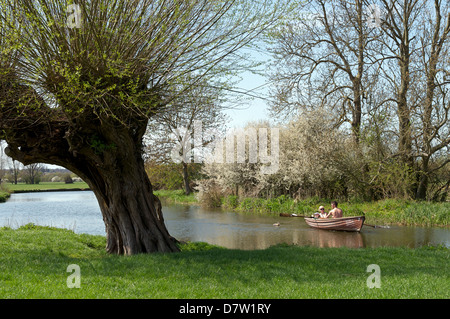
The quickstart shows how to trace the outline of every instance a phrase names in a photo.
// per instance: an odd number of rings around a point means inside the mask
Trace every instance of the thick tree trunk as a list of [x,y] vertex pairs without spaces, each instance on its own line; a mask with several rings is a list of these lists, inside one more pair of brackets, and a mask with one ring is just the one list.
[[170,236],[166,228],[162,214],[161,208],[161,204],[157,197],[153,195],[150,184],[146,176],[139,173],[140,169],[127,172],[122,171],[120,175],[111,174],[107,174],[103,177],[106,187],[105,189],[93,189],[99,201],[106,229],[107,241],[107,251],[111,253],[129,255],[152,252],[169,252],[178,251],[176,244],[176,240]]
[[129,255],[154,252],[174,252],[179,251],[174,238],[170,236],[164,222],[160,201],[153,193],[151,184],[146,174],[141,153],[142,147],[139,134],[133,136],[128,128],[114,128],[103,125],[102,129],[95,134],[99,147],[93,152],[80,147],[80,153],[87,156],[88,160],[85,166],[77,168],[93,190],[99,202],[105,224],[107,236],[107,251],[111,253]]
[[175,239],[169,235],[162,214],[160,201],[152,192],[152,188],[144,170],[143,163],[136,165],[130,165],[120,172],[106,170],[102,170],[96,179],[104,182],[104,187],[96,187],[94,182],[91,186],[99,202],[105,224],[107,237],[107,251],[111,253],[129,255],[153,252],[171,252],[178,251]]
[[161,210],[161,203],[153,193],[151,184],[146,174],[142,157],[142,135],[145,131],[146,121],[142,120],[140,124],[133,122],[132,127],[123,125],[107,119],[100,122],[93,121],[80,123],[76,126],[71,126],[65,121],[58,123],[36,125],[27,130],[15,131],[8,131],[7,140],[9,146],[6,151],[8,155],[26,165],[33,163],[46,163],[58,165],[65,167],[78,175],[87,182],[95,194],[99,203],[105,224],[107,237],[107,251],[110,253],[127,255],[156,252],[175,252],[179,250],[175,239],[170,236],[164,222]]
[[[169,235],[162,216],[161,205],[157,197],[153,195],[151,184],[145,172],[142,154],[142,138],[147,126],[148,118],[144,115],[135,112],[120,105],[115,109],[112,104],[110,109],[119,110],[114,116],[95,107],[75,106],[75,109],[83,111],[74,113],[57,108],[48,107],[32,87],[12,82],[8,80],[0,83],[0,89],[8,93],[0,107],[0,138],[5,139],[8,144],[5,153],[25,165],[36,163],[46,163],[62,166],[77,174],[88,183],[98,199],[106,229],[107,239],[107,251],[111,253],[129,255],[141,253],[179,251],[176,240]],[[64,108],[71,109],[66,104]]]

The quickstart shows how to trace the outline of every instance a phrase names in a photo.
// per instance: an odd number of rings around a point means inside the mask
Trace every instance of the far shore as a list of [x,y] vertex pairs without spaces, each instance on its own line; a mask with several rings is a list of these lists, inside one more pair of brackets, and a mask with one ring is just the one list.
[[13,184],[9,184],[3,183],[2,188],[4,192],[8,192],[12,194],[15,193],[20,193],[43,192],[50,192],[73,191],[86,191],[90,189],[87,183],[83,182],[66,183],[62,182],[42,182],[38,184],[27,184],[23,183]]
[[25,193],[44,192],[55,192],[74,191],[89,191],[92,189],[88,188],[63,188],[61,189],[39,189],[21,190],[15,190],[10,192],[13,193]]

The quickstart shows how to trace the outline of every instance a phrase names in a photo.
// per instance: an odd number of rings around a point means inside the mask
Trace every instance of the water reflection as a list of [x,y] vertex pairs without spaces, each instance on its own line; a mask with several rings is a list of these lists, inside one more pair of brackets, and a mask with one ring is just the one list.
[[[389,229],[383,228],[372,228],[364,226],[360,233],[355,232],[328,231],[311,228],[304,222],[303,218],[294,218],[274,216],[263,216],[247,214],[239,214],[217,210],[205,210],[199,207],[192,206],[172,205],[165,207],[164,213],[165,219],[170,232],[178,239],[193,241],[202,241],[230,248],[243,249],[263,249],[279,243],[325,247],[346,247],[355,248],[389,246],[402,246],[414,248],[426,245],[444,245],[450,248],[450,230],[446,228],[408,227],[393,226]],[[272,225],[277,222],[281,223],[278,228]]]
[[345,232],[331,231],[316,229],[309,230],[305,230],[305,235],[306,233],[312,246],[325,247],[342,247],[357,248],[361,248],[365,247],[362,234],[358,232]]
[[[360,233],[319,230],[308,227],[302,218],[294,218],[274,216],[263,216],[251,214],[240,214],[218,210],[206,210],[196,206],[174,205],[164,205],[163,210],[165,221],[171,235],[180,240],[187,241],[202,241],[234,249],[263,249],[281,243],[322,247],[349,247],[354,248],[390,246],[419,247],[425,245],[444,245],[450,248],[450,228],[404,227],[392,226],[388,229],[364,226]],[[95,196],[92,192],[56,192],[54,193],[32,193],[12,194],[11,198],[5,203],[0,204],[0,226],[7,226],[15,228],[30,222],[41,225],[69,228],[78,233],[85,233],[97,235],[105,235],[105,228]],[[273,225],[280,222],[279,228]]]

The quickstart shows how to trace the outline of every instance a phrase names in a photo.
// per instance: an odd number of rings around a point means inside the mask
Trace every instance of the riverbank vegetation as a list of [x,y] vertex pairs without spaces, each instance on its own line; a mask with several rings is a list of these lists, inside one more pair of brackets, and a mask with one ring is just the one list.
[[[400,248],[370,248],[362,249],[301,247],[281,245],[262,250],[248,251],[226,249],[204,243],[190,243],[181,245],[181,252],[172,254],[143,254],[127,257],[107,254],[104,248],[106,244],[106,237],[72,233],[72,231],[29,224],[16,229],[0,228],[0,279],[1,285],[0,298],[193,298],[370,298],[436,298],[449,299],[450,283],[445,271],[449,258],[449,249],[442,247],[425,247],[416,249]],[[370,264],[380,265],[381,287],[372,289],[367,286],[367,279],[372,273],[366,270]],[[80,266],[80,289],[67,288],[68,277],[74,272],[67,272],[67,267],[72,264]]]
[[197,205],[198,201],[196,197],[196,193],[191,193],[188,195],[186,195],[184,190],[178,189],[180,190],[159,190],[154,192],[155,195],[164,202],[169,203],[178,204],[182,204]]
[[[424,226],[450,226],[450,202],[426,202],[407,200],[386,199],[377,201],[349,201],[339,202],[339,206],[343,211],[345,216],[353,216],[366,215],[366,223],[389,224]],[[331,209],[330,203],[332,199],[325,199],[317,197],[313,197],[303,200],[296,200],[284,195],[274,198],[265,199],[248,197],[240,198],[234,195],[224,196],[220,191],[213,194],[207,193],[212,197],[198,197],[202,194],[197,193],[188,195],[184,195],[183,190],[177,190],[173,191],[165,190],[161,190],[154,193],[159,197],[169,202],[183,204],[195,204],[204,206],[207,208],[212,207],[221,208],[241,213],[272,214],[296,214],[302,216],[309,216],[318,211],[318,207],[322,205],[327,208]]]
[[89,186],[84,182],[83,181],[79,182],[68,183],[62,182],[41,182],[38,184],[29,184],[21,182],[16,184],[6,183],[0,184],[0,203],[4,202],[10,197],[11,193],[37,192],[56,191],[73,191],[88,190]]
[[[317,211],[318,207],[322,205],[328,208],[332,199],[312,197],[303,200],[293,199],[287,195],[283,195],[273,198],[239,197],[235,195],[226,195],[218,189],[213,192],[201,194],[197,192],[186,195],[183,189],[175,189],[171,190],[161,189],[154,192],[164,203],[171,204],[200,205],[208,208],[213,207],[243,213],[270,214],[294,214],[308,216]],[[366,215],[366,223],[391,224],[427,226],[450,226],[450,202],[425,202],[409,200],[390,199],[375,201],[349,201],[339,202],[339,207],[343,209],[345,216]],[[36,185],[22,183],[4,185],[0,190],[0,202],[6,201],[9,197],[11,192],[24,192],[81,189],[88,189],[88,185],[83,182],[77,182],[70,184],[52,182],[36,184]]]
[[2,184],[0,182],[0,203],[4,202],[10,197],[10,193],[8,189]]
[[10,193],[9,192],[5,192],[1,190],[0,191],[0,203],[4,202],[10,197]]
[[[388,199],[418,200],[412,189],[416,186],[417,176],[415,171],[396,160],[395,151],[388,148],[388,144],[377,145],[374,150],[370,136],[361,135],[360,146],[355,145],[351,137],[344,131],[333,129],[333,122],[326,110],[320,109],[303,113],[286,124],[274,125],[268,122],[248,123],[243,134],[237,137],[245,145],[244,151],[238,151],[238,147],[218,149],[219,160],[209,161],[203,166],[202,173],[207,177],[197,181],[200,196],[214,199],[217,192],[240,197],[273,198],[285,195],[298,200],[304,200],[312,197],[329,198],[341,201],[374,201]],[[448,154],[442,154],[436,157],[436,172],[430,173],[426,200],[430,202],[445,202],[449,192],[450,169]],[[252,141],[258,141],[264,131],[268,141],[277,140],[278,144],[275,152],[270,144],[266,145],[267,149],[272,149],[269,162],[259,157],[257,161],[250,161],[252,147],[256,147]],[[228,152],[236,158],[242,157],[246,161],[229,163]],[[264,173],[267,168],[275,168],[270,174]],[[231,135],[226,138],[227,145],[229,138],[235,138]],[[321,123],[319,130],[316,123]]]

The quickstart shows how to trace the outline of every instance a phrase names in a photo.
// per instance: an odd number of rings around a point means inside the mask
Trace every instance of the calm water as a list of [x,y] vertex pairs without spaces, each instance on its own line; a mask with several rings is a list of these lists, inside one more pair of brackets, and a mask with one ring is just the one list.
[[[189,241],[202,241],[230,248],[241,249],[263,249],[273,245],[281,243],[327,247],[363,247],[396,246],[419,247],[425,245],[444,245],[450,248],[450,232],[449,228],[408,227],[392,226],[388,229],[364,226],[360,233],[326,231],[313,229],[307,226],[302,218],[294,218],[261,216],[249,214],[240,214],[215,210],[206,210],[195,206],[173,205],[164,205],[163,212],[166,224],[171,235],[180,240]],[[56,192],[12,194],[11,198],[5,203],[0,203],[0,226],[7,226],[15,228],[28,223],[68,228],[78,233],[85,233],[97,235],[105,235],[104,223],[94,194],[89,191],[84,192]],[[281,226],[274,226],[278,221]]]

